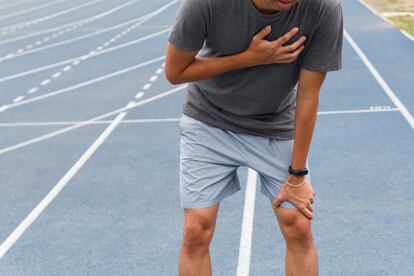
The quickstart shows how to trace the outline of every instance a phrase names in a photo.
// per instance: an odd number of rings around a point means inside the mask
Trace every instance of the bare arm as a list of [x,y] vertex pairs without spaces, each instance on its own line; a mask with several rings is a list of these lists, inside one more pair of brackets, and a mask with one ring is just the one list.
[[282,63],[286,63],[294,61],[303,49],[304,36],[296,41],[296,42],[286,46],[282,45],[285,43],[299,31],[296,27],[284,35],[273,41],[268,41],[264,39],[271,32],[271,27],[267,26],[254,36],[248,48],[244,51],[240,53],[232,55],[206,59],[196,58],[197,51],[190,52],[181,50],[175,47],[169,41],[167,46],[166,65],[166,78],[173,84],[177,84],[210,78],[210,77],[230,71],[260,64]]
[[296,169],[301,169],[305,168],[306,160],[310,146],[315,124],[316,122],[319,99],[319,92],[326,76],[326,72],[318,72],[301,69],[298,86],[298,91],[296,101],[295,130],[294,139],[294,143],[291,166]]
[[[321,72],[311,71],[301,68],[298,86],[298,92],[296,100],[295,126],[294,129],[294,141],[291,166],[295,169],[301,169],[305,168],[307,156],[310,146],[316,120],[319,100],[319,92],[326,76],[326,72]],[[276,208],[280,206],[281,202],[287,200],[293,204],[309,219],[313,219],[313,203],[314,193],[312,188],[304,176],[298,176],[289,174],[287,178],[287,182],[299,186],[293,187],[290,185],[283,184],[275,201],[273,204]]]

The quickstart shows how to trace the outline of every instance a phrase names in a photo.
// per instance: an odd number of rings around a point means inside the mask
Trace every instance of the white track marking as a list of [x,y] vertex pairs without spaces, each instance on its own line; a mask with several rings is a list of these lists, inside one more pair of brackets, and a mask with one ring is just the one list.
[[[15,6],[30,2],[37,1],[35,0],[28,0],[26,1],[25,1],[14,3],[7,5],[1,6],[0,9],[1,10]],[[8,1],[10,0],[6,0]]]
[[60,77],[62,73],[61,72],[57,72],[51,76],[53,77],[51,78],[56,78]]
[[38,91],[39,88],[38,87],[34,87],[32,88],[26,93],[31,94],[32,94]]
[[347,40],[361,59],[367,67],[384,91],[395,105],[401,112],[404,117],[414,130],[414,119],[407,109],[388,85],[379,73],[359,47],[345,29],[344,31],[344,35]]
[[64,29],[71,26],[78,25],[78,24],[83,25],[91,22],[95,20],[96,19],[100,19],[117,11],[137,2],[142,1],[140,0],[134,0],[118,6],[102,13],[86,18],[66,24],[41,31],[28,34],[0,41],[0,45],[9,43],[21,40],[35,36],[38,36],[45,33],[48,33]]
[[36,97],[17,103],[12,104],[8,105],[7,110],[22,105],[37,101],[54,96],[71,91],[72,91],[85,86],[101,81],[132,71],[140,68],[157,62],[161,60],[165,59],[165,55],[157,58],[126,68],[106,75],[93,79],[65,88]]
[[149,81],[151,82],[155,82],[158,78],[158,76],[157,75],[153,75],[150,79]]
[[44,86],[50,83],[51,80],[50,79],[46,79],[44,80],[39,84],[42,86]]
[[13,245],[31,225],[38,217],[57,196],[63,189],[67,184],[76,174],[90,158],[95,152],[105,141],[126,115],[126,112],[121,112],[115,119],[95,141],[81,157],[60,180],[53,188],[41,201],[29,214],[8,237],[0,246],[0,259],[4,256]]
[[[79,24],[74,24],[72,27],[49,36],[35,42],[34,44],[38,46],[45,42],[49,41],[49,40],[57,37],[65,33],[69,30],[74,30],[82,26],[84,24],[81,24],[77,23]],[[130,5],[140,1],[141,0],[134,0],[117,7],[117,10],[121,9],[119,8],[124,8]],[[85,21],[83,22],[86,24],[88,24],[103,17],[104,16],[96,17],[96,16],[91,19],[93,20]],[[24,49],[19,49],[16,53],[16,54],[20,54],[24,52],[26,50]],[[0,58],[0,61],[7,59],[8,58],[2,57],[4,58]],[[30,49],[27,47],[31,46],[32,49],[32,45],[29,45],[25,47],[28,49]],[[109,14],[107,13],[106,13],[105,16]],[[113,9],[112,12],[114,12]]]
[[328,111],[318,112],[318,115],[322,115],[339,114],[343,114],[362,113],[369,113],[388,112],[392,112],[399,111],[399,109],[397,108],[388,108],[386,109],[366,109],[350,110],[332,111]]
[[94,0],[89,2],[78,5],[65,10],[60,11],[56,13],[40,18],[25,22],[16,24],[1,28],[1,30],[4,34],[4,32],[9,32],[13,29],[14,31],[17,27],[17,29],[21,29],[24,27],[32,25],[52,19],[66,14],[83,8],[103,1],[105,0]]
[[[52,2],[41,5],[37,5],[31,8],[26,9],[11,13],[5,14],[7,15],[0,16],[0,20],[3,20],[9,18],[18,16],[24,14],[29,13],[36,10],[43,9],[50,6],[55,5],[62,2],[66,2],[69,0],[58,0],[53,2]],[[4,29],[4,27],[3,27],[0,29]]]
[[256,184],[257,174],[253,169],[248,168],[247,186],[246,187],[244,206],[241,234],[239,253],[237,271],[237,276],[248,276],[250,271],[250,266],[251,248],[253,228],[254,214],[255,204],[256,188]]
[[146,83],[142,88],[144,90],[148,90],[151,86],[151,84],[150,83]]
[[17,103],[21,101],[26,97],[23,96],[20,96],[16,97],[13,101],[13,103]]
[[93,118],[78,124],[44,135],[22,142],[6,148],[0,149],[0,155],[38,142],[49,139],[62,134],[84,126],[97,121],[116,115],[121,112],[125,112],[126,111],[148,103],[170,95],[178,92],[185,89],[187,85],[182,85],[175,88],[138,102],[132,106],[128,107],[124,107],[104,114]]
[[[79,124],[84,122],[86,121],[69,121],[61,122],[55,121],[57,122],[29,122],[7,123],[0,123],[0,127],[25,127],[46,126],[57,126],[74,125]],[[130,124],[153,123],[176,122],[180,121],[180,118],[165,118],[161,119],[138,119],[124,120],[120,123],[125,124]],[[90,123],[87,124],[89,125],[96,125],[109,124],[113,121],[107,120],[103,120],[101,121],[97,121]]]
[[[19,73],[7,76],[0,78],[0,82],[2,82],[22,77],[40,72],[71,63],[79,58],[83,60],[89,58],[91,56],[84,55],[59,62],[34,69]],[[94,57],[127,47],[133,45],[137,44],[155,37],[166,33],[171,29],[168,28],[161,31],[151,34],[129,42],[122,44],[116,46],[99,52],[95,55],[91,57]]]
[[[0,127],[21,127],[44,126],[70,125],[72,125],[83,123],[86,121],[53,121],[49,122],[26,122],[4,123],[0,123]],[[342,114],[365,113],[370,113],[393,112],[397,112],[400,110],[396,108],[391,108],[387,109],[380,109],[374,110],[370,109],[352,110],[325,111],[318,112],[318,115],[331,115]],[[178,118],[149,119],[138,119],[124,120],[121,122],[127,124],[144,123],[169,122],[175,122],[180,120],[179,116]],[[88,125],[103,124],[108,124],[113,121],[97,121],[92,123],[88,123]],[[144,93],[139,91],[140,95],[144,95]],[[139,97],[135,96],[137,99],[143,97],[141,96]]]
[[158,74],[158,75],[162,73],[163,73],[163,69],[162,68],[158,68],[160,69],[157,69],[156,74]]
[[22,53],[11,57],[7,57],[7,59],[15,58],[20,57],[34,53],[46,50],[52,48],[64,45],[81,40],[98,35],[109,32],[113,30],[118,29],[131,24],[139,22],[145,22],[164,11],[166,9],[175,4],[179,0],[175,0],[170,2],[162,7],[150,13],[135,19],[107,28],[103,30],[97,31],[84,35],[83,35],[62,41],[51,44],[28,51]]
[[142,98],[144,96],[144,92],[138,92],[135,97],[137,99]]

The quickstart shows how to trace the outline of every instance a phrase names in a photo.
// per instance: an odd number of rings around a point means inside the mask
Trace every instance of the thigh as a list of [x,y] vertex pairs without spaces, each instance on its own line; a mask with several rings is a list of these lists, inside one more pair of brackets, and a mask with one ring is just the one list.
[[180,192],[181,206],[184,208],[205,208],[210,207],[218,203],[223,199],[240,190],[240,185],[237,170],[240,165],[241,157],[236,146],[229,136],[222,129],[216,128],[197,120],[183,114],[180,123]]
[[[279,192],[281,187],[286,180],[289,174],[288,169],[291,164],[294,140],[279,140],[262,137],[252,137],[253,143],[255,144],[254,151],[252,149],[249,158],[249,167],[257,171],[258,175],[257,181],[260,186],[261,193],[268,197],[272,203]],[[296,209],[294,205],[286,201],[281,203],[281,207]],[[306,166],[308,169],[309,173],[305,176],[310,184],[310,171],[308,161],[306,159]]]

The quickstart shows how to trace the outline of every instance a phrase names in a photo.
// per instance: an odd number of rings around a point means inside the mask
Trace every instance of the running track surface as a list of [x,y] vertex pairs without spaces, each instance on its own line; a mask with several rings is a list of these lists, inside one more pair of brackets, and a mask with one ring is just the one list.
[[[179,247],[182,233],[182,211],[179,205],[179,143],[178,124],[185,95],[185,86],[173,86],[165,80],[163,69],[166,39],[179,4],[177,1],[153,0],[127,1],[103,0],[30,0],[4,1],[0,2],[0,247],[0,275],[177,275]],[[414,225],[413,218],[414,183],[411,175],[414,170],[414,107],[413,86],[414,42],[355,0],[342,1],[346,31],[343,52],[343,70],[329,73],[321,94],[318,119],[309,156],[309,165],[316,196],[313,229],[318,250],[320,275],[414,275]],[[255,189],[255,171],[242,167],[238,170],[243,190],[222,202],[211,250],[214,275],[284,275],[284,243],[268,200]]]

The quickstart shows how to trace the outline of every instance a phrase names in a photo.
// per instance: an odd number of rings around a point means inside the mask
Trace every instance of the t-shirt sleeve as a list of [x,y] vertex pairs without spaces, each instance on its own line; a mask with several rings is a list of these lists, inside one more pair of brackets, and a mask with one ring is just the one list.
[[176,47],[185,51],[196,51],[201,49],[207,36],[209,23],[209,10],[206,0],[183,0],[181,3],[177,13],[173,27],[168,36],[168,41]]
[[339,70],[342,68],[342,53],[343,31],[343,20],[342,7],[339,1],[336,6],[327,11],[326,14],[323,14],[314,34],[308,46],[309,47],[305,53],[302,68],[313,71],[321,71],[323,72]]

